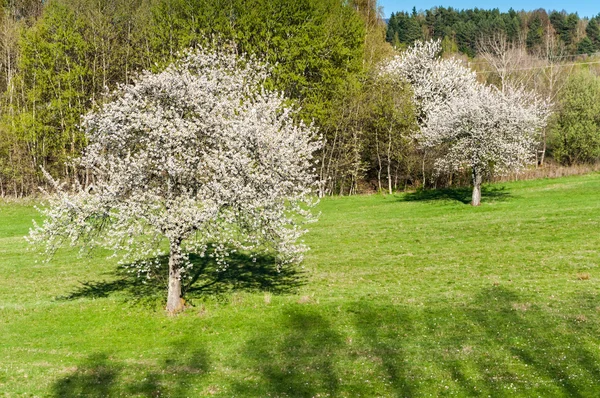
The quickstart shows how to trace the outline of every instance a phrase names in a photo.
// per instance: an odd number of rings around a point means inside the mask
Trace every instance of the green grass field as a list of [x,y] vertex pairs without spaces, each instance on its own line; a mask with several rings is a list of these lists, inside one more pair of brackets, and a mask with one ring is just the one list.
[[600,397],[600,173],[585,176],[494,185],[486,187],[481,208],[468,206],[469,190],[437,191],[402,195],[331,198],[320,202],[321,220],[311,226],[305,241],[312,247],[302,267],[278,274],[266,258],[253,263],[237,257],[229,272],[216,274],[211,264],[200,264],[203,272],[188,290],[189,309],[177,317],[167,317],[161,308],[162,286],[152,281],[144,284],[121,272],[103,253],[78,259],[76,251],[62,251],[49,263],[36,263],[23,238],[37,213],[30,205],[0,204],[0,395],[11,396],[192,396],[288,396],[292,397],[361,396],[531,396]]

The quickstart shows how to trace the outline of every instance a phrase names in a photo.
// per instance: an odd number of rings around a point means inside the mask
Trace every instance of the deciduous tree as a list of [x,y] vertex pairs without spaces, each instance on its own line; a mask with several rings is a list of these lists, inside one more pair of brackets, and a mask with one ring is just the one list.
[[502,92],[495,87],[477,84],[464,95],[453,97],[447,102],[436,107],[429,116],[427,124],[421,131],[421,144],[426,147],[445,147],[444,155],[436,160],[436,167],[438,171],[450,172],[467,168],[471,169],[473,186],[472,205],[479,206],[481,199],[481,186],[484,176],[496,173],[500,174],[518,170],[535,162],[535,153],[540,131],[545,125],[547,118],[547,107],[533,94],[522,89],[509,89]]
[[390,62],[385,69],[389,73],[394,73],[410,82],[413,86],[415,102],[420,110],[420,131],[416,137],[424,149],[444,149],[435,164],[438,172],[450,172],[466,168],[471,169],[473,180],[473,190],[472,205],[480,205],[482,177],[486,174],[516,170],[535,160],[535,146],[539,130],[545,125],[549,108],[532,93],[525,90],[506,86],[503,92],[494,87],[478,83],[473,72],[454,59],[443,59],[438,56],[441,46],[439,40],[418,44]]
[[98,244],[113,250],[124,263],[132,264],[142,273],[151,271],[160,255],[169,254],[168,312],[176,312],[182,308],[181,288],[186,269],[190,267],[189,253],[205,255],[208,248],[222,267],[226,267],[228,254],[238,250],[276,254],[281,265],[300,260],[305,247],[296,242],[303,232],[302,223],[311,219],[314,160],[313,153],[319,146],[314,128],[292,120],[294,112],[280,93],[265,90],[262,84],[270,71],[268,67],[254,59],[239,58],[231,52],[193,51],[158,75],[147,71],[131,85],[121,86],[114,99],[84,118],[83,127],[90,144],[78,164],[93,171],[95,182],[88,187],[78,187],[73,194],[54,181],[57,192],[44,212],[46,220],[32,229],[30,239],[34,242],[44,242],[49,253],[65,242]]
[[551,140],[554,158],[562,164],[570,165],[582,162],[594,162],[600,158],[600,79],[587,71],[582,71],[571,76],[568,80],[563,90],[558,97],[558,107],[551,129]]

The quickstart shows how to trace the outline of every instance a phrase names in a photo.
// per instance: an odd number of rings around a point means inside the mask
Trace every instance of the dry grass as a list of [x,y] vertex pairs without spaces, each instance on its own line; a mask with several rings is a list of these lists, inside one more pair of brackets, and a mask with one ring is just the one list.
[[578,279],[581,280],[589,280],[590,278],[590,274],[588,273],[578,273],[577,276]]
[[520,172],[502,176],[497,176],[492,178],[492,182],[501,182],[527,180],[530,180],[546,178],[557,178],[570,176],[587,174],[600,171],[600,163],[588,164],[569,166],[562,166],[554,164],[547,164],[542,167],[531,168]]
[[517,311],[520,311],[524,312],[528,310],[530,308],[531,304],[529,303],[513,303],[512,306],[513,309]]
[[314,303],[314,299],[311,297],[307,295],[304,295],[299,298],[297,302],[299,304],[307,304]]
[[579,323],[583,323],[588,321],[586,320],[588,320],[586,316],[582,314],[575,316],[575,321]]
[[272,294],[268,292],[265,292],[264,297],[264,301],[267,305],[271,304],[272,298]]

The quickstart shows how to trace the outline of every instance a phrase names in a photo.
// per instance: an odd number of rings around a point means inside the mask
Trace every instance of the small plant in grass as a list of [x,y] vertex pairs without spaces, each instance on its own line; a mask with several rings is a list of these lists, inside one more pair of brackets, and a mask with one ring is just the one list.
[[304,231],[303,224],[313,219],[310,209],[314,204],[313,154],[319,146],[315,129],[293,119],[295,112],[280,93],[268,91],[261,85],[270,72],[269,66],[251,58],[241,58],[229,51],[213,52],[198,50],[188,52],[181,60],[160,73],[145,72],[134,84],[121,86],[111,101],[82,119],[89,145],[77,164],[93,173],[93,184],[68,189],[48,176],[55,189],[42,224],[34,226],[30,233],[30,241],[45,244],[49,255],[63,243],[106,246],[143,275],[159,265],[155,259],[169,255],[167,310],[172,313],[182,309],[182,279],[191,265],[190,253],[212,256],[221,269],[226,269],[229,255],[237,251],[277,255],[278,264],[284,265],[300,261],[306,247],[296,242]]

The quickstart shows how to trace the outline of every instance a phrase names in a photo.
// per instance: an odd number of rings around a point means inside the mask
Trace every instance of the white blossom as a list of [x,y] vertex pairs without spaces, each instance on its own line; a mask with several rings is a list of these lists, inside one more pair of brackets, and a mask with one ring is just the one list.
[[440,171],[450,172],[469,167],[477,173],[505,173],[518,170],[535,160],[535,149],[541,128],[545,125],[547,114],[544,110],[545,106],[536,96],[522,89],[509,89],[504,93],[492,86],[476,85],[475,89],[460,96],[454,97],[428,115],[427,124],[421,128],[421,144],[425,147],[436,147],[443,146],[447,148],[443,157],[436,160],[436,168]]
[[156,257],[168,253],[170,258],[168,311],[179,310],[182,272],[191,265],[188,259],[190,253],[205,254],[209,245],[217,263],[225,269],[230,252],[238,250],[276,254],[281,265],[301,260],[306,247],[296,242],[304,231],[303,224],[314,219],[309,210],[315,204],[312,193],[315,183],[313,154],[320,146],[315,128],[294,121],[295,111],[280,93],[265,90],[262,84],[269,74],[269,67],[253,58],[239,57],[228,51],[214,52],[195,50],[185,54],[181,60],[160,73],[145,72],[131,85],[120,86],[112,100],[84,117],[82,125],[90,143],[78,163],[93,172],[94,184],[69,191],[54,181],[56,192],[44,213],[46,221],[30,230],[31,242],[44,242],[49,253],[66,242],[73,244],[81,242],[108,247],[125,263],[135,264],[139,271],[148,272],[154,266]]
[[441,48],[440,40],[431,40],[425,42],[419,41],[402,53],[383,66],[382,73],[400,77],[412,85],[414,100],[420,114],[420,122],[425,124],[427,115],[435,111],[436,107],[444,104],[451,98],[462,95],[471,90],[477,85],[476,73],[461,65],[461,61],[453,58],[447,59],[440,58]]
[[436,148],[444,154],[434,162],[438,172],[449,172],[469,168],[473,175],[473,205],[479,205],[481,193],[480,188],[483,174],[514,172],[535,160],[535,149],[539,133],[547,122],[550,106],[533,93],[521,88],[507,86],[503,93],[495,87],[482,84],[477,81],[475,73],[455,59],[442,59],[439,55],[441,48],[439,41],[418,42],[411,48],[388,63],[383,69],[383,73],[388,73],[408,81],[413,87],[415,103],[419,111],[419,131],[415,137],[423,148]]

